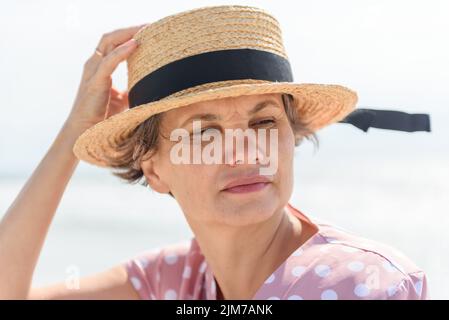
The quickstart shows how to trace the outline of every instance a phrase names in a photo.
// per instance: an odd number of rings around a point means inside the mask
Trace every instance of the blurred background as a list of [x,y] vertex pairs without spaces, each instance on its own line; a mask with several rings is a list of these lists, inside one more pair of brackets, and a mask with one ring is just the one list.
[[[167,15],[202,6],[227,4],[254,5],[270,11],[279,20],[296,82],[338,83],[358,91],[360,107],[397,110],[412,113],[430,113],[432,132],[409,133],[371,128],[364,132],[348,124],[335,124],[318,131],[320,146],[316,153],[311,142],[306,142],[297,149],[295,157],[295,185],[291,202],[307,215],[329,220],[346,229],[390,245],[402,251],[427,273],[431,298],[440,299],[449,298],[449,130],[447,122],[449,118],[449,46],[447,41],[449,1],[348,1],[180,1],[168,0],[155,3],[148,1],[4,1],[0,15],[0,98],[2,102],[0,118],[0,217],[4,214],[50,146],[72,107],[85,61],[95,49],[103,33],[124,27],[153,22]],[[51,227],[34,275],[33,285],[38,286],[61,281],[75,268],[82,276],[101,271],[129,258],[141,251],[190,238],[192,234],[177,203],[168,196],[161,196],[141,185],[128,185],[111,175],[110,171],[80,162],[67,188]],[[122,63],[112,78],[119,89],[126,89],[126,64]]]

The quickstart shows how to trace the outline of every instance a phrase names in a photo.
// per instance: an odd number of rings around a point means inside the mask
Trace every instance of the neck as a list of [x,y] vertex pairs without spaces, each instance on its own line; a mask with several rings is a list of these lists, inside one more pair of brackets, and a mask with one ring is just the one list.
[[234,227],[219,225],[204,225],[194,228],[195,237],[218,283],[217,292],[223,299],[252,299],[263,283],[302,242],[302,225],[300,220],[281,208],[269,219],[261,223],[242,227]]

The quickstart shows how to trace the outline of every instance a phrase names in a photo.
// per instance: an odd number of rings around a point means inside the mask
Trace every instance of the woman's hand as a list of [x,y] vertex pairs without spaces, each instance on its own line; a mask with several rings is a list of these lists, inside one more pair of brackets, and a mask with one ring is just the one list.
[[[68,183],[78,162],[72,151],[73,145],[78,137],[84,130],[110,116],[125,109],[127,105],[127,94],[118,91],[112,87],[111,75],[119,63],[128,57],[137,46],[130,39],[142,26],[117,30],[104,35],[97,49],[104,53],[104,57],[94,53],[85,64],[82,79],[74,105],[64,125],[46,154],[25,184],[0,221],[0,299],[23,299],[30,296],[75,297],[65,289],[64,283],[49,288],[30,292],[32,276],[50,225]],[[120,267],[85,282],[86,288],[75,294],[81,294],[81,297],[100,297],[108,296],[123,297],[123,295],[135,297],[130,284],[125,284],[126,272]]]
[[72,126],[79,128],[86,129],[107,118],[128,108],[128,92],[121,92],[112,86],[112,74],[119,64],[121,62],[127,59],[130,54],[137,48],[137,44],[133,38],[136,32],[145,25],[141,25],[128,28],[120,29],[104,34],[101,39],[97,48],[104,55],[102,56],[94,52],[90,58],[85,62],[81,81],[75,101],[66,123]]

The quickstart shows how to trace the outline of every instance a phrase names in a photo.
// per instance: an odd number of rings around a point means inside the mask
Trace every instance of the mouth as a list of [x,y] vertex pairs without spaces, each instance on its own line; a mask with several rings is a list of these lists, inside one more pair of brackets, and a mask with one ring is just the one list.
[[260,191],[268,187],[272,183],[267,177],[261,176],[253,176],[255,177],[241,178],[233,181],[226,186],[222,191],[227,193],[238,194],[254,192]]
[[240,194],[241,193],[246,193],[258,191],[263,189],[269,185],[271,183],[267,183],[261,182],[259,183],[255,183],[246,185],[242,185],[226,189],[222,190],[225,192]]

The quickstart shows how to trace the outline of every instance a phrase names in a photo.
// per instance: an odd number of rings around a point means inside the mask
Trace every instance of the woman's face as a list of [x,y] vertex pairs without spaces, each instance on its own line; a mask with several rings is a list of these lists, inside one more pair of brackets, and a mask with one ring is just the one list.
[[[241,226],[260,222],[267,219],[288,202],[293,188],[293,160],[295,141],[293,132],[283,106],[281,93],[232,97],[197,103],[165,112],[161,119],[159,147],[156,153],[149,159],[142,163],[142,168],[149,184],[155,190],[162,193],[172,192],[189,221],[205,222]],[[211,147],[214,140],[200,141],[210,132],[219,133],[222,138],[218,149],[221,162],[207,163],[202,159],[197,163],[193,163],[194,152],[201,157],[207,145]],[[263,176],[269,183],[253,185],[252,192],[246,187],[237,187],[233,189],[224,189],[231,183],[240,184],[249,182],[240,180],[241,178]],[[277,162],[275,166],[271,165],[271,169],[262,174],[260,168],[268,168],[270,164],[261,164],[255,161],[250,162],[248,150],[250,147],[266,157],[258,158]],[[244,147],[239,149],[235,138],[231,146],[226,139],[225,129],[243,139]],[[248,142],[249,136],[239,135],[235,129],[254,129],[257,145]],[[188,137],[169,140],[175,129],[190,133]],[[190,149],[187,163],[174,162],[174,155],[178,156]],[[194,133],[194,120],[198,124],[198,115],[202,115],[200,129],[206,131]],[[241,163],[229,163],[239,157],[245,161]],[[260,135],[265,133],[265,142],[260,140]],[[261,108],[260,102],[271,101]],[[217,155],[216,151],[212,152],[208,148],[210,154]],[[217,129],[211,131],[207,128]],[[255,108],[259,103],[259,108]]]

